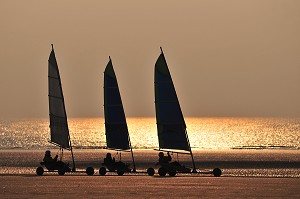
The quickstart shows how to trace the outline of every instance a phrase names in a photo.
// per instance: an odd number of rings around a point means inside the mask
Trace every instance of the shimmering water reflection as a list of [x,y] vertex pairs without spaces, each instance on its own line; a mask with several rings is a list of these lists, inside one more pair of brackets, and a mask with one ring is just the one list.
[[[192,148],[201,149],[226,149],[243,146],[244,147],[284,146],[300,148],[300,118],[186,118],[187,130]],[[30,120],[0,121],[0,148],[50,148],[53,146],[47,142],[50,138],[49,131],[49,122],[47,118],[43,120]],[[73,146],[79,148],[95,148],[105,146],[105,135],[104,120],[101,118],[78,118],[74,119],[69,119],[69,127]],[[158,142],[155,118],[128,118],[127,121],[132,144],[134,148],[158,148]]]

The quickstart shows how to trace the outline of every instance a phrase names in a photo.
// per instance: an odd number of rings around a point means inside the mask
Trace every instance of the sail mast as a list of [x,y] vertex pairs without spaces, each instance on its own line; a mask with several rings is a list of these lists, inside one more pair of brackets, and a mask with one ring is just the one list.
[[77,171],[76,170],[75,162],[73,153],[71,141],[70,137],[69,135],[70,148],[72,159],[73,166],[72,171],[73,172]]
[[136,172],[136,167],[134,157],[132,148],[130,138],[129,136],[129,142],[131,154],[133,163],[133,172]]
[[186,136],[190,150],[189,149],[191,157],[192,158],[193,170],[192,172],[195,173],[197,172],[196,169],[193,155],[190,145],[189,139],[187,134],[187,130],[186,132]]

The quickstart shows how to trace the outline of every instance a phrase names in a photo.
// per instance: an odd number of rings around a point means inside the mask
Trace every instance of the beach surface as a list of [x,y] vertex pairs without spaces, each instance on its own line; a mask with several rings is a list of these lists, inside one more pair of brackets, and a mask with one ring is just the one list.
[[66,198],[268,198],[300,198],[300,193],[299,186],[300,182],[300,178],[262,178],[240,177],[192,177],[188,176],[182,177],[160,177],[138,176],[56,176],[58,175],[48,176],[22,175],[20,176],[0,176],[1,182],[1,190],[0,192],[1,198],[55,198],[59,197]]
[[[0,180],[1,184],[0,191],[1,198],[55,198],[59,197],[66,198],[165,198],[200,198],[264,198],[268,197],[275,198],[300,198],[300,192],[299,188],[300,180],[300,155],[298,150],[241,150],[215,151],[211,150],[194,152],[196,163],[196,167],[202,170],[210,170],[215,167],[220,167],[223,171],[222,177],[214,177],[208,174],[204,175],[196,174],[179,174],[174,177],[159,177],[157,174],[152,177],[142,173],[137,174],[125,173],[124,176],[118,176],[114,173],[109,173],[105,176],[99,176],[98,171],[104,156],[109,151],[103,150],[74,150],[77,172],[75,173],[67,173],[63,176],[59,176],[56,172],[46,173],[42,176],[36,176],[35,171],[43,157],[44,150],[0,150]],[[154,167],[157,160],[157,151],[149,150],[135,150],[135,157],[137,168],[139,172],[145,172],[148,167]],[[181,163],[191,167],[190,157],[186,155],[180,155]],[[95,168],[95,174],[92,176],[88,176],[84,173],[86,166],[91,166]],[[122,160],[130,163],[130,153],[122,153]],[[65,157],[71,164],[69,152],[65,152]],[[120,155],[112,151],[112,155],[116,157]],[[173,155],[173,160],[176,160],[176,155]],[[54,150],[51,151],[55,155]]]

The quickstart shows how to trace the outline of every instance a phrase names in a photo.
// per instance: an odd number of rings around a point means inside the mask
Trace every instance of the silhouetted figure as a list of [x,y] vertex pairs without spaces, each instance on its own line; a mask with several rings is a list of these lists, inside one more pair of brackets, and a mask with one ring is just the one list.
[[122,170],[123,171],[131,171],[130,167],[129,169],[129,164],[125,164],[125,163],[121,161],[117,161],[116,163],[115,158],[112,158],[111,153],[107,153],[105,158],[104,159],[104,163],[101,164],[107,167],[106,168],[110,171]]
[[41,162],[41,165],[45,165],[46,168],[51,171],[54,170],[63,170],[68,172],[69,170],[70,172],[69,164],[67,163],[65,163],[61,161],[57,161],[58,157],[58,155],[57,155],[53,158],[51,157],[51,153],[48,149],[45,153],[45,155],[43,159],[43,162]]
[[159,155],[159,159],[158,164],[162,165],[166,164],[170,164],[169,163],[172,159],[172,158],[169,153],[168,151],[167,153],[167,157],[166,155],[165,157],[163,152],[160,152]]
[[160,165],[168,170],[173,169],[179,172],[190,172],[190,168],[186,168],[183,164],[182,166],[178,161],[175,161],[171,162],[172,158],[169,153],[170,152],[167,152],[167,156],[165,156],[163,152],[160,152],[159,155],[159,160],[157,164],[158,165]]
[[56,163],[57,161],[58,155],[57,155],[53,158],[51,157],[51,153],[48,149],[45,153],[45,155],[43,159],[44,163]]
[[112,158],[111,153],[107,153],[105,158],[104,159],[104,164],[106,165],[110,165],[115,163],[115,158]]

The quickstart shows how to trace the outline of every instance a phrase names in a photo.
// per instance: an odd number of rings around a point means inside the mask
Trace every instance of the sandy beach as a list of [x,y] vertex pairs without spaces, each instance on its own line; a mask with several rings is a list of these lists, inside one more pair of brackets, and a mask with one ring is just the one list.
[[48,176],[23,175],[19,176],[0,176],[1,182],[1,189],[0,193],[2,198],[55,198],[59,197],[66,198],[201,198],[268,198],[300,198],[300,193],[299,186],[300,178],[259,178],[237,177],[222,177],[218,178],[210,177],[176,177],[172,178],[168,177],[129,176],[56,176]]
[[[192,198],[256,198],[260,197],[285,198],[300,198],[300,193],[299,186],[300,182],[299,159],[299,150],[239,150],[217,151],[211,150],[194,152],[197,167],[207,171],[214,166],[222,168],[224,174],[220,177],[213,177],[210,175],[201,175],[179,174],[175,177],[159,177],[157,174],[153,177],[142,174],[126,174],[123,176],[118,176],[114,173],[109,173],[105,176],[98,176],[98,170],[102,159],[107,151],[98,149],[100,150],[75,150],[74,152],[78,173],[66,173],[65,176],[58,176],[57,173],[46,173],[42,176],[37,176],[34,171],[38,166],[43,156],[44,150],[0,150],[0,158],[1,156],[0,164],[1,198],[53,198],[58,197],[69,198],[73,197],[82,198],[168,198],[181,198],[185,197]],[[149,166],[154,166],[157,159],[157,151],[149,150],[136,150],[135,153],[136,164],[139,171],[145,171]],[[87,166],[93,166],[95,169],[95,176],[88,176],[83,172]],[[181,163],[190,166],[189,156],[180,156]],[[122,160],[130,163],[130,154],[126,153],[122,155]],[[68,151],[64,154],[67,161],[70,156]],[[54,154],[55,150],[51,150]]]

